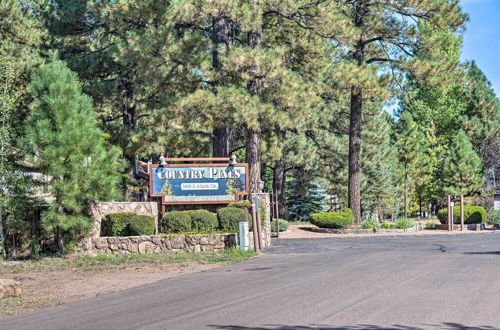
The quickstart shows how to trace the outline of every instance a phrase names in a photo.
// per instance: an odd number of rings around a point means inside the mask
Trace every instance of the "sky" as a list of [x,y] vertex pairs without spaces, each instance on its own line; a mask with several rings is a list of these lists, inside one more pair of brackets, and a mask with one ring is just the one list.
[[464,11],[469,14],[470,19],[466,26],[466,30],[464,36],[462,52],[462,60],[474,60],[490,81],[497,95],[500,96],[500,0],[460,0],[461,4]]

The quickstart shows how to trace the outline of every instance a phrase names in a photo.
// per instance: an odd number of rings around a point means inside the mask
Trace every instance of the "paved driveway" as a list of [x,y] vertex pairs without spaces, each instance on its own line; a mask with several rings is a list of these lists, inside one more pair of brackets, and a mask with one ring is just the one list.
[[158,282],[115,294],[10,318],[0,319],[0,329],[236,329],[433,329],[500,329],[500,233],[486,233],[469,235],[416,236],[298,239],[280,240],[261,257],[225,267]]

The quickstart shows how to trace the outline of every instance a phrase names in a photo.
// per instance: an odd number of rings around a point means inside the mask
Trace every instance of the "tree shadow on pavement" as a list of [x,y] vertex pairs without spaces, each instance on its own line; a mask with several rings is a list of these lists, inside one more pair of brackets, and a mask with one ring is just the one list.
[[479,252],[465,252],[462,254],[473,255],[500,255],[500,251],[483,251]]
[[364,329],[371,330],[381,329],[392,330],[421,330],[433,328],[436,329],[461,330],[483,330],[498,329],[498,327],[488,326],[468,326],[457,323],[445,322],[438,324],[423,324],[422,327],[418,327],[395,324],[389,327],[385,326],[380,326],[368,324],[361,324],[350,326],[340,326],[318,325],[303,326],[295,325],[267,325],[251,327],[232,325],[208,325],[211,327],[216,329],[231,330],[339,330],[343,329],[348,330],[360,330]]

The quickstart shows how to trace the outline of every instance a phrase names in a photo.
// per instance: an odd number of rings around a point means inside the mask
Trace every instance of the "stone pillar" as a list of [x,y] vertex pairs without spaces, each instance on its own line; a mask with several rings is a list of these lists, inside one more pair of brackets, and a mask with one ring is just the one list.
[[100,237],[101,229],[101,223],[106,214],[126,212],[133,212],[139,215],[155,216],[156,228],[158,228],[159,218],[159,210],[157,202],[102,202],[96,201],[90,206],[89,215],[94,219],[93,228],[91,234],[91,238],[95,238]]
[[[265,218],[261,228],[262,233],[261,236],[263,245],[261,246],[266,247],[271,245],[271,206],[269,193],[254,193],[253,196],[258,196],[261,201],[261,205],[264,208],[261,208],[261,212],[265,212]],[[251,236],[251,242],[253,242],[253,238]]]

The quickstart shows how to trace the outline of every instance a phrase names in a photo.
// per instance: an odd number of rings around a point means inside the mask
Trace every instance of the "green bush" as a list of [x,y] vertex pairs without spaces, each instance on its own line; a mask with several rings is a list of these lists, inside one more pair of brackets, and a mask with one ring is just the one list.
[[101,227],[101,234],[104,236],[121,236],[121,234],[129,222],[132,217],[136,216],[136,213],[130,212],[124,212],[118,213],[106,214],[102,222]]
[[494,210],[489,214],[488,221],[491,224],[500,224],[500,210]]
[[343,208],[339,211],[342,213],[348,213],[352,215],[353,215],[352,210],[349,208]]
[[219,224],[219,228],[224,231],[229,232],[237,232],[238,230],[239,222],[245,221],[244,211],[242,208],[232,207],[224,207],[217,210],[217,216]]
[[395,228],[395,224],[389,223],[382,223],[381,226],[382,229],[393,229]]
[[235,202],[228,204],[228,207],[245,208],[250,208],[251,206],[251,202],[247,200],[245,200],[241,201]]
[[433,222],[426,222],[425,227],[425,229],[434,229],[436,228],[436,224]]
[[329,228],[340,229],[345,228],[349,225],[353,223],[354,221],[352,214],[341,212],[323,212],[317,213],[310,214],[310,222],[315,225],[321,228]]
[[[289,222],[283,219],[278,219],[279,227],[279,231],[282,232],[287,230],[289,226]],[[271,222],[271,230],[274,231],[276,230],[276,220],[275,220]]]
[[185,212],[191,217],[191,226],[192,230],[197,231],[203,231],[208,232],[215,231],[218,227],[218,221],[216,216],[212,213],[206,210],[194,210]]
[[162,220],[161,226],[162,228],[162,232],[167,233],[173,233],[186,232],[191,231],[192,227],[191,226],[191,218],[189,214],[185,212],[179,211],[166,212]]
[[362,222],[361,223],[361,228],[366,229],[375,229],[380,228],[380,224],[377,219],[369,219]]
[[106,236],[129,236],[152,235],[155,233],[155,218],[151,216],[138,215],[132,212],[119,213],[107,214],[104,219],[102,225],[102,233]]
[[153,216],[138,215],[131,217],[129,222],[123,231],[121,236],[132,236],[151,235],[155,235],[155,219]]
[[395,221],[395,227],[398,229],[406,229],[413,228],[414,226],[414,224],[412,220],[405,218],[400,218]]
[[[486,212],[484,208],[479,206],[464,205],[464,224],[473,224],[484,223],[486,220]],[[448,213],[447,207],[439,210],[437,216],[441,223],[443,224],[447,223]],[[453,222],[456,224],[460,224],[460,206],[453,206]]]

